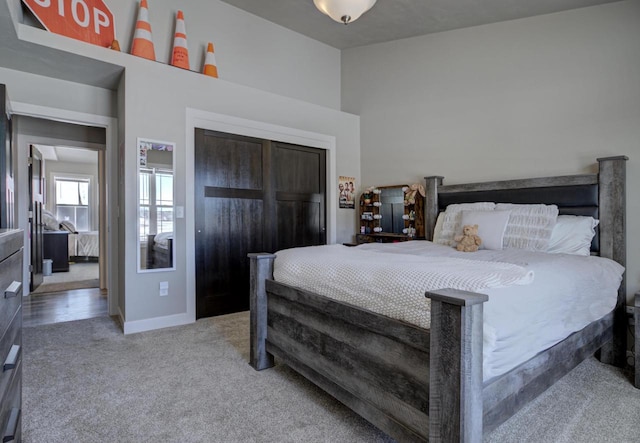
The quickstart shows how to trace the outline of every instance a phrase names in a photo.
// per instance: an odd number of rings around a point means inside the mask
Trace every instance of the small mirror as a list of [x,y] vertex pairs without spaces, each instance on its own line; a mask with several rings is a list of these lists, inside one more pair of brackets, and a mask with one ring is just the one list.
[[402,234],[405,227],[405,223],[403,216],[405,211],[403,186],[390,186],[388,187],[379,187],[382,191],[380,195],[380,200],[381,204],[380,209],[380,213],[382,216],[381,222],[382,232],[389,233]]
[[139,272],[145,271],[175,269],[174,246],[174,181],[173,154],[175,147],[174,143],[138,138],[138,211],[139,215],[138,238],[138,254]]

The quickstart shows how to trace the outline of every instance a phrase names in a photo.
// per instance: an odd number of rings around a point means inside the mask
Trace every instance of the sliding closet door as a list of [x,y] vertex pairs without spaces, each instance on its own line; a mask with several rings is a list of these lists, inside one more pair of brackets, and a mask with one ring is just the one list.
[[326,155],[324,150],[273,142],[272,146],[273,170],[276,206],[277,233],[275,246],[272,250],[277,250],[293,247],[318,245],[326,243],[325,208]]
[[265,251],[265,233],[263,221],[272,217],[264,203],[265,188],[269,181],[265,174],[265,154],[261,140],[237,137],[197,129],[195,148],[195,219],[196,317],[199,318],[240,311],[248,309],[249,274],[248,251]]
[[325,244],[325,151],[321,150],[197,129],[195,139],[195,218],[196,317],[201,318],[249,309],[249,261],[246,255],[251,252],[271,252],[290,247]]

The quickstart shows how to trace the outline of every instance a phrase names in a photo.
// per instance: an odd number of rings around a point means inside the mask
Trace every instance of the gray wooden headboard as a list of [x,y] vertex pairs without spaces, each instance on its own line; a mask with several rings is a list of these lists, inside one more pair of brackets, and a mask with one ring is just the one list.
[[[599,220],[597,235],[592,244],[592,252],[615,261],[626,267],[626,162],[629,158],[623,155],[614,157],[598,158],[599,170],[597,174],[587,174],[452,185],[443,185],[443,177],[439,176],[426,177],[425,232],[427,240],[432,240],[433,232],[438,214],[449,204],[485,201],[530,204],[534,203],[557,204],[561,214],[590,215]],[[626,315],[623,311],[626,304],[626,282],[624,276],[619,290],[616,320],[617,333],[626,335]],[[627,350],[617,349],[616,354]]]

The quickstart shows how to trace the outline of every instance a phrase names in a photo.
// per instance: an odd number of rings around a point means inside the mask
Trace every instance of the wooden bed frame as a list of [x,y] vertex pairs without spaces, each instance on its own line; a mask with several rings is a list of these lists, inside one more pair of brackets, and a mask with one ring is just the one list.
[[[449,289],[425,293],[431,300],[431,329],[425,329],[316,294],[276,282],[272,278],[274,254],[249,254],[251,263],[250,364],[257,370],[273,367],[275,356],[398,441],[414,441],[477,442],[585,359],[599,350],[601,361],[622,366],[626,353],[626,288],[624,279],[619,290],[617,307],[610,313],[503,375],[482,382],[483,303],[489,298],[485,295]],[[425,210],[427,236],[431,235],[443,201],[508,201],[514,203],[557,203],[562,213],[594,213],[600,219],[599,236],[592,245],[594,252],[625,265],[625,156],[598,159],[600,173],[580,175],[449,186],[442,186],[442,177],[426,177],[427,203]]]
[[157,246],[154,240],[155,234],[151,235],[148,235],[147,242],[147,269],[173,268],[173,239],[168,239],[167,248]]

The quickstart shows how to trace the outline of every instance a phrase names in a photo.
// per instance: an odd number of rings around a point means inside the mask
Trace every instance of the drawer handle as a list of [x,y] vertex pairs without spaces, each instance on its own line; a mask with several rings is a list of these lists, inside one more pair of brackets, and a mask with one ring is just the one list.
[[16,440],[16,434],[18,433],[18,429],[20,413],[20,409],[16,408],[12,408],[10,412],[9,419],[7,423],[6,428],[3,435],[2,443],[7,443],[12,442]]
[[13,281],[5,291],[4,295],[6,299],[7,298],[16,297],[20,292],[22,287],[22,283],[17,281]]
[[8,354],[3,366],[3,372],[10,370],[15,368],[17,364],[20,351],[20,345],[12,345],[12,346]]

